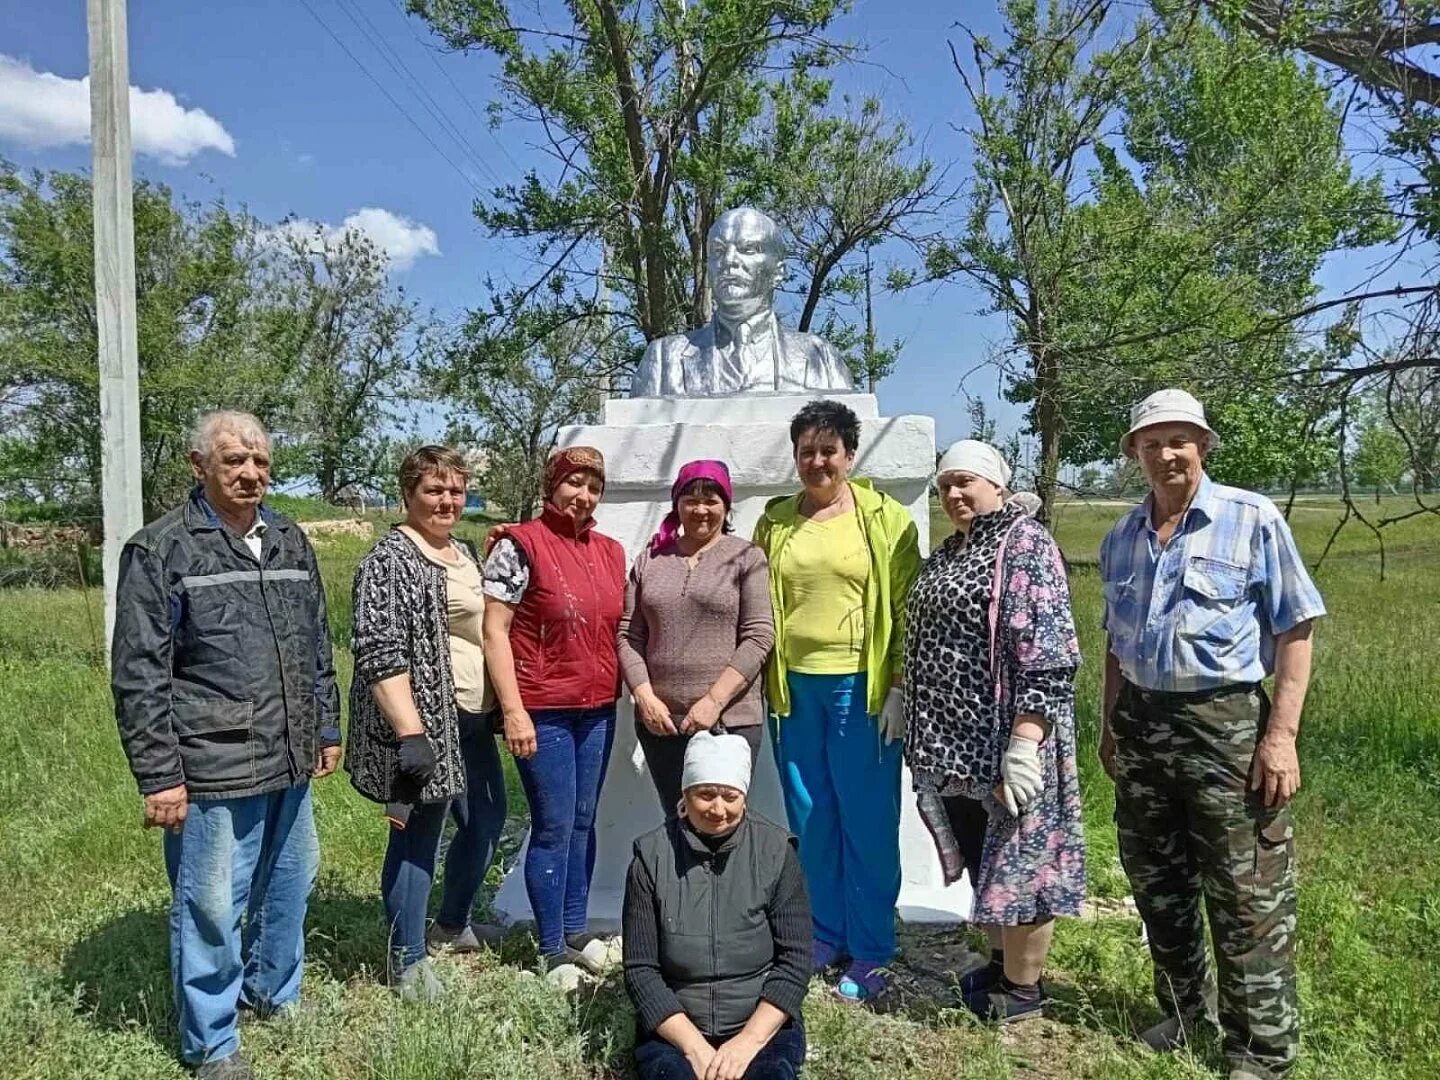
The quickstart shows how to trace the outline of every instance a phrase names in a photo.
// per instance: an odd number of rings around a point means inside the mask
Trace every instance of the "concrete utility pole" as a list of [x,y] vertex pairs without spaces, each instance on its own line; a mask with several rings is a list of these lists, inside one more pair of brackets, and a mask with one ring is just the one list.
[[102,452],[103,566],[107,655],[115,621],[117,572],[122,545],[143,523],[141,481],[131,137],[129,108],[126,0],[88,0],[88,15],[93,163],[92,195]]

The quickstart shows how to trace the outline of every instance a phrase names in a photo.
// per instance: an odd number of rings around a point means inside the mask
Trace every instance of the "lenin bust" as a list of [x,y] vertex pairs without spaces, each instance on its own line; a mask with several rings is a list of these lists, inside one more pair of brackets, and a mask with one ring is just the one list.
[[707,263],[715,313],[711,322],[700,329],[651,341],[632,382],[631,397],[717,397],[748,393],[794,393],[853,390],[852,375],[831,346],[819,336],[780,328],[773,308],[774,292],[783,270],[784,249],[775,221],[750,207],[739,207],[719,216],[707,239]]

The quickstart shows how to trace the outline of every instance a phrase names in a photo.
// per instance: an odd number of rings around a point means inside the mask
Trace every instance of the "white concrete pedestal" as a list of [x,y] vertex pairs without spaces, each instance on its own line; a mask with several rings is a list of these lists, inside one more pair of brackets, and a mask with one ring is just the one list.
[[[768,499],[798,490],[789,435],[789,419],[814,396],[832,396],[844,401],[861,418],[862,430],[854,475],[867,478],[908,507],[918,523],[922,552],[928,550],[929,506],[927,485],[935,461],[934,419],[922,416],[881,418],[874,395],[749,395],[735,398],[609,399],[601,425],[568,427],[560,431],[560,445],[593,445],[602,451],[607,463],[607,486],[596,516],[598,529],[622,543],[630,560],[646,545],[670,507],[669,489],[681,464],[699,458],[723,459],[729,467],[735,491],[733,512],[736,534],[748,538]],[[598,810],[598,851],[590,898],[591,929],[617,930],[633,839],[661,822],[662,812],[635,736],[632,705],[622,696],[613,751]],[[970,914],[968,882],[945,887],[933,845],[917,813],[908,769],[902,777],[902,889],[897,909],[906,921],[959,921]],[[749,797],[750,808],[779,824],[786,823],[775,760],[767,738]],[[520,864],[504,880],[495,902],[496,912],[512,921],[531,917]]]

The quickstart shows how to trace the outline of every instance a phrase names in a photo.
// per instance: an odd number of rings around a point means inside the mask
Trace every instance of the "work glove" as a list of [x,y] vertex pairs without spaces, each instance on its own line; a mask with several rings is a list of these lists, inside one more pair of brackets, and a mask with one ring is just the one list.
[[427,736],[423,732],[400,737],[398,761],[400,776],[418,792],[423,789],[433,776],[437,765],[436,758]]
[[1001,762],[1001,801],[1012,817],[1018,817],[1022,811],[1038,799],[1043,789],[1043,780],[1039,742],[1016,735],[1012,735]]
[[903,694],[900,688],[892,687],[888,692],[881,711],[880,723],[884,744],[889,745],[899,739],[903,740],[905,733],[905,722],[903,706]]

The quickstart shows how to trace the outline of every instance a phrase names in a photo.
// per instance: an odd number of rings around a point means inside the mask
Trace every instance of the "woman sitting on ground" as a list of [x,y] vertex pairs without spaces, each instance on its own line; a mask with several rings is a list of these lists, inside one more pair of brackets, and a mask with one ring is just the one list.
[[[426,958],[428,945],[470,952],[498,939],[500,930],[471,924],[471,912],[506,819],[505,783],[492,726],[493,701],[487,687],[482,646],[483,583],[475,549],[451,534],[464,506],[468,474],[462,455],[445,447],[427,445],[406,456],[398,475],[406,519],[375,544],[358,566],[354,583],[353,649],[355,662],[347,767],[355,787],[366,797],[388,805],[391,828],[381,879],[381,891],[390,927],[390,979],[405,998],[433,998],[441,990]],[[436,922],[426,934],[426,917],[440,837],[448,812],[458,826],[446,856],[443,897]]]
[[681,794],[681,773],[687,744],[693,734],[717,728],[742,737],[749,743],[753,768],[763,735],[763,707],[759,675],[775,639],[765,554],[752,543],[731,534],[728,518],[734,496],[728,470],[722,461],[700,460],[683,465],[672,488],[672,508],[645,552],[640,553],[631,569],[618,642],[621,669],[636,703],[636,732],[666,817],[676,816]]
[[688,742],[683,763],[683,813],[636,840],[622,909],[625,983],[637,1010],[636,1070],[640,1080],[789,1080],[798,1076],[807,1052],[801,1011],[810,976],[812,927],[805,883],[792,837],[782,828],[746,811],[746,798],[751,776],[751,750],[745,738],[709,733],[696,733]]
[[1079,915],[1085,887],[1085,862],[1075,744],[1073,679],[1080,660],[1066,577],[1058,547],[1040,522],[1004,499],[1011,468],[992,446],[965,439],[948,448],[938,464],[936,487],[955,532],[928,558],[909,598],[904,679],[907,734],[905,748],[923,818],[936,840],[948,881],[966,871],[975,893],[972,921],[989,929],[992,962],[960,981],[965,1003],[979,1016],[1004,1022],[1039,1015],[1045,997],[1039,981],[1057,917]]

